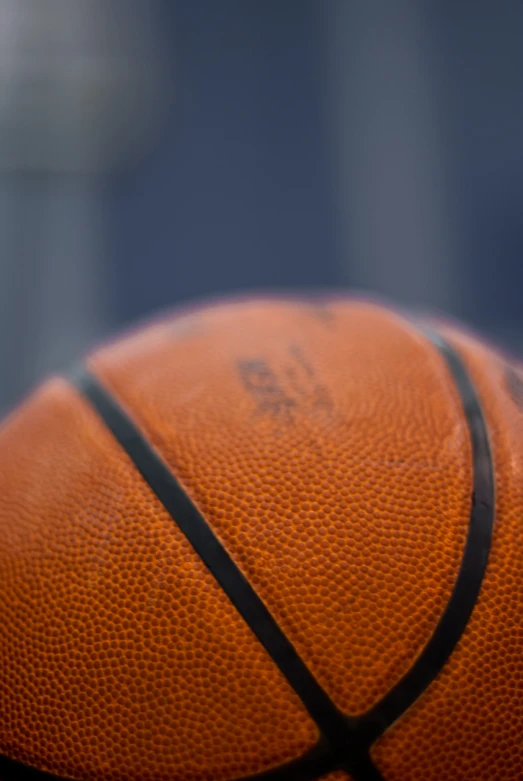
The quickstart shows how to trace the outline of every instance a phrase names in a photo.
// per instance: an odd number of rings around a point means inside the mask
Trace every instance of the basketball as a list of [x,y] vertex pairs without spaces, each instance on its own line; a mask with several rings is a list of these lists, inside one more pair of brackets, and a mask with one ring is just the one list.
[[68,373],[45,382],[4,421],[0,433],[0,779],[106,781],[480,781],[523,778],[523,477],[523,373],[518,364],[457,325],[418,319],[379,304],[347,297],[279,297],[218,302],[156,320],[96,349]]

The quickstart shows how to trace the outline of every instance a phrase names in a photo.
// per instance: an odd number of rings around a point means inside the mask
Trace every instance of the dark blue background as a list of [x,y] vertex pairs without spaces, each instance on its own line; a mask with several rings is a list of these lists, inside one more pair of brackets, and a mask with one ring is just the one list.
[[321,13],[317,3],[300,0],[267,0],[255,3],[238,0],[206,0],[175,2],[168,0],[160,7],[168,46],[174,96],[162,134],[154,150],[140,168],[115,176],[107,188],[112,214],[112,312],[123,321],[187,298],[256,287],[332,286],[342,282],[329,154],[328,133],[320,77],[322,46]]

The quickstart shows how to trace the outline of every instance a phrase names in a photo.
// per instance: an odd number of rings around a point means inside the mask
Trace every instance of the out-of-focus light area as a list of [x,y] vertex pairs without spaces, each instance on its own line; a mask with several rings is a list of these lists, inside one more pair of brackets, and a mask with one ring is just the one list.
[[43,375],[62,369],[94,343],[131,322],[187,300],[238,291],[296,288],[349,288],[370,292],[408,306],[440,310],[466,321],[518,352],[523,343],[523,3],[412,0],[352,2],[341,0],[0,0],[0,412],[5,412]]

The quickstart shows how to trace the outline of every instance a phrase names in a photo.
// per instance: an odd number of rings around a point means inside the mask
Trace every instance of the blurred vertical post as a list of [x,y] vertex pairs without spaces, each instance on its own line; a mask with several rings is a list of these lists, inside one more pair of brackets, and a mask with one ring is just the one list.
[[450,181],[444,141],[445,127],[435,99],[435,85],[431,81],[430,43],[424,17],[427,5],[417,0],[400,0],[394,3],[378,0],[356,3],[334,0],[325,4],[327,74],[333,132],[333,162],[336,174],[347,256],[346,279],[353,284],[393,298],[405,304],[421,304],[451,310],[458,308],[460,284]]
[[41,374],[62,368],[90,343],[105,333],[110,324],[104,296],[105,247],[101,197],[104,173],[129,162],[144,145],[158,115],[160,73],[154,30],[146,0],[0,0],[0,238],[2,249],[0,260],[0,362],[3,371],[0,386],[0,412],[18,398]]

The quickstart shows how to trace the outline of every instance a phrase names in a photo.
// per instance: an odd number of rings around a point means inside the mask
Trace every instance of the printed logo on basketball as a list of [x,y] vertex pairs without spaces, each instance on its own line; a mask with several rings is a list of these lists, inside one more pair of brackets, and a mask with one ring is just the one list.
[[298,410],[310,416],[319,415],[330,416],[333,410],[333,402],[328,390],[318,379],[316,371],[300,346],[293,343],[287,350],[287,360],[280,370],[276,371],[265,358],[259,357],[238,360],[237,369],[243,385],[255,402],[257,415],[269,415],[281,421],[292,423]]

